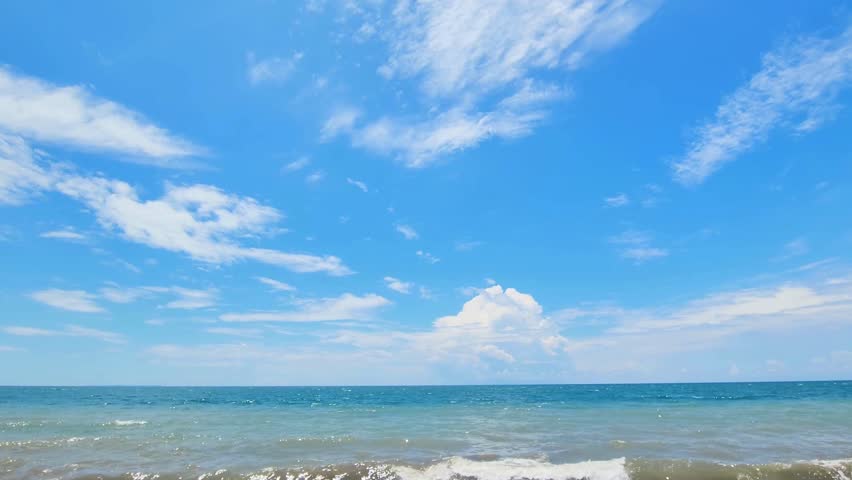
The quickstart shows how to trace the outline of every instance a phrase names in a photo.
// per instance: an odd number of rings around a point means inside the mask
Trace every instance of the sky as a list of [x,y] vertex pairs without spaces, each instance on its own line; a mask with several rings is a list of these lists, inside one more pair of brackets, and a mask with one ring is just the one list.
[[852,379],[852,5],[846,1],[484,0],[391,0],[60,2],[12,0],[0,10],[0,384],[284,385],[574,383]]

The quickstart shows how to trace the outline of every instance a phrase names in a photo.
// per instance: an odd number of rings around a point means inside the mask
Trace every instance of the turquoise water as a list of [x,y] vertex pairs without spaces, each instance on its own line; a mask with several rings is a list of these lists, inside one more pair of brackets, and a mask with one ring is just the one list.
[[527,478],[649,479],[680,478],[819,478],[849,480],[852,457],[852,382],[804,382],[798,383],[428,387],[271,387],[267,388],[93,387],[0,387],[0,478],[92,478],[96,477],[159,478],[306,478],[494,479]]

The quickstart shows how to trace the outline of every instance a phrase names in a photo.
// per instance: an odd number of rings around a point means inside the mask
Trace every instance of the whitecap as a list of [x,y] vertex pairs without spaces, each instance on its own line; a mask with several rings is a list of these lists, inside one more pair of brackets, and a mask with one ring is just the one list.
[[562,480],[569,479],[610,480],[630,480],[625,465],[625,457],[604,461],[589,461],[576,463],[556,464],[532,459],[512,458],[490,461],[478,461],[457,457],[452,457],[423,469],[399,466],[394,469],[402,480],[442,480],[450,478],[473,477],[479,480],[508,480],[517,478]]
[[138,426],[147,424],[148,422],[144,420],[115,420],[105,425],[118,426]]

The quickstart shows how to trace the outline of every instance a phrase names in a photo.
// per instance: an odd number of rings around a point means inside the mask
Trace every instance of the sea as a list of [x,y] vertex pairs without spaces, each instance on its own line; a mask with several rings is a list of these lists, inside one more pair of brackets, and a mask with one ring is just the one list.
[[37,479],[360,480],[568,480],[714,480],[803,479],[852,480],[852,381],[818,382],[594,385],[311,387],[0,387],[0,479]]

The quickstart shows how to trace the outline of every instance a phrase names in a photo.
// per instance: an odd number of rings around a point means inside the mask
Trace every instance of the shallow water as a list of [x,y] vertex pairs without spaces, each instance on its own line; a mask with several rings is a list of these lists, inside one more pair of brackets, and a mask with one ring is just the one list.
[[462,479],[567,478],[657,480],[687,478],[746,480],[816,478],[851,480],[852,452],[852,382],[804,382],[796,383],[539,386],[393,387],[174,388],[154,387],[0,387],[0,478],[93,478],[97,477],[158,478],[338,478]]

